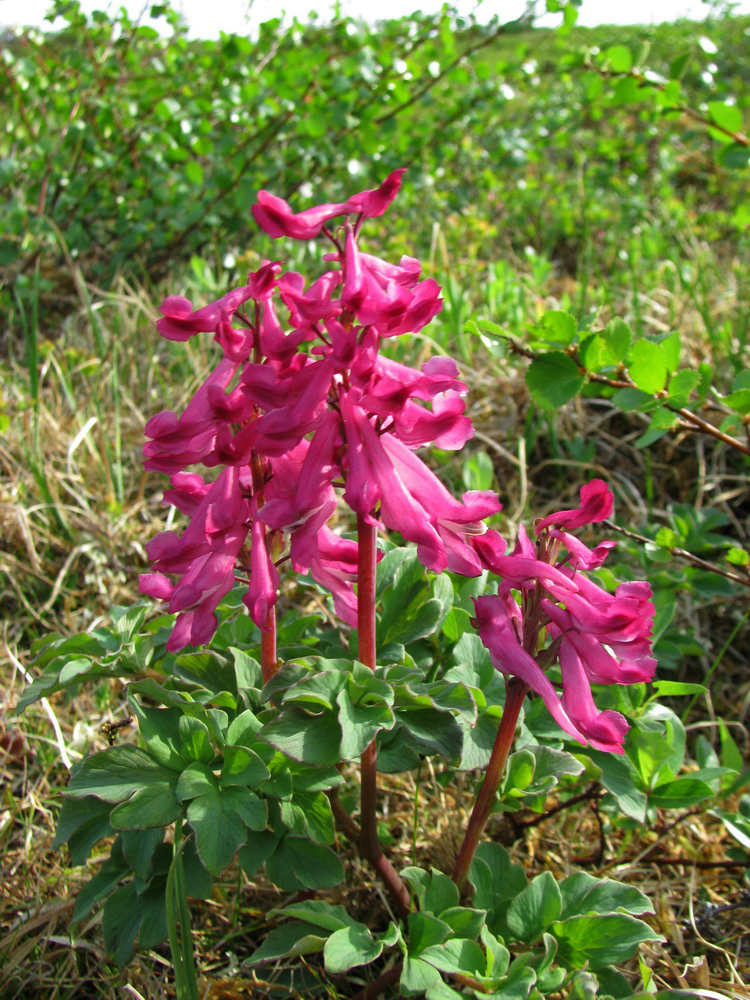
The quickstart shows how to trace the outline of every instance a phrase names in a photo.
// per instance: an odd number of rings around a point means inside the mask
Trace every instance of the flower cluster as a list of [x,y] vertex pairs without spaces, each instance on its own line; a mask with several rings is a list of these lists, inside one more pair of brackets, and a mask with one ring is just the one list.
[[[623,716],[612,710],[598,712],[592,696],[591,684],[628,684],[651,680],[656,665],[650,641],[654,611],[649,584],[642,582],[621,583],[611,595],[584,574],[601,566],[615,542],[605,541],[591,550],[569,531],[611,516],[613,499],[608,486],[598,479],[581,488],[581,507],[557,512],[535,523],[533,542],[521,526],[515,550],[507,554],[505,540],[493,530],[473,542],[485,567],[501,578],[497,594],[475,599],[476,625],[495,667],[506,675],[514,675],[540,696],[560,727],[579,741],[600,750],[621,753],[628,725]],[[557,659],[563,681],[561,697],[546,671]]]
[[[420,330],[441,308],[440,287],[431,279],[422,280],[419,261],[405,256],[397,265],[360,251],[358,236],[363,219],[382,216],[398,192],[404,170],[396,170],[376,189],[362,192],[345,201],[294,213],[285,201],[262,190],[252,211],[257,222],[270,236],[309,240],[324,234],[334,249],[324,257],[328,268],[308,286],[302,274],[283,271],[281,263],[268,261],[239,288],[197,311],[184,297],[171,296],[162,303],[158,331],[168,339],[183,341],[199,333],[212,333],[224,356],[180,416],[164,410],[146,425],[145,466],[172,476],[165,499],[191,518],[182,536],[168,530],[152,540],[146,549],[155,571],[141,577],[141,591],[164,600],[179,617],[168,646],[174,650],[208,641],[216,627],[216,607],[238,579],[247,579],[246,605],[259,628],[266,629],[279,589],[278,562],[288,559],[295,573],[309,573],[332,593],[336,612],[347,624],[356,625],[357,543],[341,538],[330,526],[341,488],[347,505],[370,524],[381,524],[415,543],[426,568],[478,575],[483,567],[469,537],[484,532],[483,519],[501,508],[493,492],[469,492],[458,502],[414,452],[429,443],[457,450],[472,436],[472,424],[464,412],[465,387],[451,358],[435,357],[416,370],[380,356],[382,339]],[[221,470],[211,483],[187,468],[196,464]]]

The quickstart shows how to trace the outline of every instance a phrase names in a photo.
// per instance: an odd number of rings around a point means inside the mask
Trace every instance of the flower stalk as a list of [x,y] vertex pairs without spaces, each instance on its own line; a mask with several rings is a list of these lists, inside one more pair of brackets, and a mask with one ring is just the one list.
[[[360,843],[360,852],[375,868],[392,897],[401,915],[405,916],[410,911],[410,897],[408,889],[385,855],[378,835],[377,822],[377,739],[373,739],[361,756]],[[376,664],[376,591],[377,529],[364,514],[357,514],[358,551],[358,576],[357,607],[359,660],[374,671]]]
[[502,717],[491,756],[480,792],[476,800],[451,877],[458,887],[462,888],[467,878],[471,864],[492,809],[514,739],[520,711],[530,687],[514,676],[506,679],[506,700]]

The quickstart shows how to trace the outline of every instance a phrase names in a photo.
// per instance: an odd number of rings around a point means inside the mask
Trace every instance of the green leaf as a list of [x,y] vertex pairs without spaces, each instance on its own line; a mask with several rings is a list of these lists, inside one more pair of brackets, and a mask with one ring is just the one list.
[[179,721],[179,731],[182,747],[182,756],[187,762],[200,761],[206,764],[211,763],[215,754],[210,738],[208,727],[197,719],[183,714]]
[[80,888],[76,896],[72,920],[72,924],[76,926],[86,919],[93,909],[95,904],[108,898],[128,873],[124,862],[118,863],[111,859],[104,863],[98,872]]
[[108,952],[112,953],[118,966],[122,967],[132,958],[135,948],[135,939],[143,918],[143,911],[133,883],[118,888],[110,897],[105,904],[102,919],[103,940]]
[[269,830],[248,833],[246,845],[239,851],[239,861],[246,874],[250,877],[254,876],[259,869],[274,852],[279,842],[279,836]]
[[492,459],[486,451],[479,451],[473,453],[464,461],[461,474],[464,485],[467,490],[474,490],[481,491],[490,490],[494,481],[494,467]]
[[507,940],[511,935],[507,923],[509,902],[526,887],[527,880],[522,866],[512,863],[506,851],[498,844],[486,843],[480,845],[471,866],[469,878],[475,889],[472,901],[474,906],[487,911],[486,924],[491,932]]
[[281,958],[289,958],[322,951],[326,941],[325,936],[319,935],[319,929],[313,924],[295,921],[287,923],[270,931],[265,937],[261,945],[246,961],[251,966],[266,961],[275,961]]
[[512,900],[508,909],[507,922],[509,928],[518,941],[533,942],[560,917],[562,906],[561,892],[551,872],[545,872],[538,876]]
[[741,132],[743,128],[743,119],[741,110],[735,105],[717,101],[712,101],[708,103],[708,111],[713,121],[722,128],[730,132]]
[[249,829],[260,832],[265,826],[268,820],[268,809],[266,801],[258,796],[255,792],[247,787],[222,787],[220,793],[221,807],[224,814],[231,810],[236,814]]
[[65,796],[58,820],[58,824],[52,847],[58,849],[67,841],[71,859],[73,865],[84,865],[88,857],[92,847],[102,839],[111,835],[113,830],[110,820],[111,804],[94,797],[75,799]]
[[681,336],[679,332],[673,332],[660,339],[659,345],[664,353],[667,363],[668,370],[670,374],[676,373],[679,367],[681,354]]
[[558,960],[568,969],[583,968],[587,962],[593,970],[626,961],[634,954],[639,944],[645,941],[663,941],[662,937],[654,932],[645,922],[627,914],[610,914],[573,917],[553,925],[551,930],[558,942]]
[[460,938],[477,939],[485,923],[486,911],[460,906],[454,906],[440,912],[440,919],[451,927],[454,936]]
[[321,900],[301,900],[279,908],[272,909],[268,913],[268,918],[280,915],[295,918],[331,933],[343,928],[356,926],[357,922],[350,916],[341,904],[331,904]]
[[614,405],[627,412],[632,411],[649,412],[657,408],[659,404],[658,400],[654,399],[653,395],[636,388],[623,388],[614,393],[612,397],[612,401]]
[[292,705],[288,707],[276,718],[267,723],[261,732],[264,739],[292,758],[313,766],[331,766],[339,762],[342,731],[336,715],[331,710],[314,715]]
[[457,906],[459,902],[459,891],[454,882],[446,875],[436,870],[429,873],[423,869],[416,867],[407,867],[401,871],[401,876],[413,886],[419,905],[420,910],[437,915],[446,909]]
[[408,948],[410,956],[418,956],[425,948],[441,943],[451,936],[453,930],[449,924],[430,913],[418,912],[413,912],[408,915],[407,921],[408,927]]
[[158,789],[161,793],[173,800],[177,777],[174,772],[164,768],[145,751],[135,746],[125,745],[105,749],[84,760],[81,766],[72,779],[67,792],[69,796],[76,798],[92,795],[111,803],[121,802],[134,794],[148,788]]
[[180,776],[176,786],[176,797],[181,802],[198,797],[205,794],[210,794],[218,787],[216,779],[212,772],[203,763],[196,761],[186,767]]
[[666,353],[660,344],[644,339],[638,339],[632,346],[628,363],[629,374],[638,388],[644,392],[652,394],[660,391],[664,388],[668,373],[668,365]]
[[721,766],[730,768],[740,773],[744,770],[744,759],[726,724],[721,720],[719,725]]
[[344,688],[337,694],[337,702],[339,710],[338,719],[342,734],[340,749],[340,760],[348,760],[358,758],[380,731],[392,729],[396,722],[396,717],[389,705],[384,703],[366,704],[364,697],[358,704],[353,704],[348,690]]
[[585,377],[573,359],[561,352],[550,352],[535,359],[527,371],[525,379],[527,387],[535,402],[544,410],[557,409],[575,397],[584,385]]
[[354,967],[368,964],[378,958],[383,949],[382,943],[373,940],[371,932],[365,925],[359,923],[337,930],[326,941],[324,951],[324,961],[327,972],[334,974],[344,972]]
[[679,409],[684,408],[688,405],[691,394],[698,385],[700,381],[700,372],[693,370],[686,369],[677,372],[669,381],[668,388],[668,397],[667,402],[669,406]]
[[464,995],[458,992],[443,982],[436,982],[428,988],[425,994],[425,1000],[462,1000]]
[[442,627],[442,633],[451,642],[455,642],[463,635],[471,630],[471,615],[462,608],[454,607],[449,612],[446,617]]
[[579,348],[579,355],[581,363],[587,371],[598,372],[603,368],[610,364],[611,355],[603,338],[599,334],[594,334],[587,337],[581,344]]
[[714,790],[704,781],[686,776],[656,786],[649,794],[649,803],[659,808],[670,809],[689,808],[698,803],[714,796]]
[[728,562],[733,565],[747,568],[746,567],[750,566],[750,552],[744,549],[737,547],[732,547],[725,552],[725,557]]
[[547,340],[551,343],[562,346],[569,346],[575,338],[577,330],[577,324],[575,318],[567,312],[556,310],[549,310],[542,315],[541,325],[547,336]]
[[184,843],[183,854],[183,864],[186,896],[205,900],[211,898],[213,887],[213,881],[212,877],[200,859],[194,841],[190,839]]
[[693,694],[698,694],[705,693],[708,689],[704,686],[700,684],[676,681],[662,680],[653,682],[652,691],[658,696],[664,696],[669,697]]
[[745,144],[735,143],[731,143],[723,147],[718,157],[721,165],[729,169],[744,169],[750,162],[750,147]]
[[426,962],[442,972],[464,974],[474,977],[484,973],[486,964],[482,950],[476,942],[465,939],[452,939],[441,944],[430,946],[420,953],[420,959]]
[[110,815],[110,820],[114,828],[143,830],[168,826],[176,820],[180,810],[175,797],[174,778],[169,785],[152,784],[139,789],[126,801],[114,807]]
[[723,402],[733,410],[738,413],[744,416],[750,413],[750,388],[743,387],[723,397]]
[[530,785],[534,777],[536,761],[530,750],[525,748],[511,754],[508,760],[506,771],[503,781],[501,797],[519,795]]
[[198,187],[202,185],[204,181],[204,173],[202,165],[197,160],[189,160],[185,165],[185,173],[188,180],[191,184]]
[[254,690],[262,687],[262,671],[259,663],[244,651],[233,646],[229,646],[228,650],[234,658],[235,678],[238,691],[245,690]]
[[295,833],[306,833],[315,843],[324,843],[331,844],[334,840],[334,820],[329,800],[325,792],[307,792],[295,789],[292,803],[281,803],[282,817],[283,819],[285,806],[290,805],[299,812],[301,823],[301,829],[293,829]]
[[114,607],[112,610],[112,616],[114,620],[114,631],[120,638],[123,644],[131,642],[134,636],[142,626],[146,615],[146,606],[142,604],[137,604],[125,610],[115,618]]
[[397,717],[407,728],[411,743],[422,752],[439,754],[449,761],[456,759],[461,753],[463,734],[460,726],[452,714],[432,708],[397,710]]
[[437,968],[408,954],[404,958],[404,963],[400,981],[401,992],[407,995],[424,993],[431,987],[443,983]]
[[678,419],[676,414],[665,407],[659,407],[653,411],[649,425],[646,431],[637,439],[635,443],[638,448],[645,448],[661,438],[674,426]]
[[588,750],[589,757],[602,769],[601,781],[604,787],[615,796],[620,807],[625,814],[641,823],[645,821],[648,800],[646,794],[640,786],[640,779],[634,766],[628,758],[622,759],[600,751]]
[[609,879],[599,879],[585,872],[577,872],[560,882],[562,905],[561,919],[565,920],[573,916],[592,914],[603,914],[623,909],[632,914],[653,913],[653,905],[647,896],[635,887]]
[[343,880],[344,874],[343,866],[337,856],[328,848],[299,837],[287,836],[276,851],[266,862],[266,872],[273,882],[281,888],[290,890],[302,888],[315,889],[333,888]]
[[609,352],[608,363],[615,366],[625,362],[632,340],[632,333],[627,323],[619,317],[613,317],[601,333]]
[[532,745],[525,748],[533,754],[535,765],[531,790],[546,790],[557,785],[560,778],[569,775],[577,776],[583,772],[584,766],[573,754],[542,745]]
[[137,719],[140,734],[147,746],[149,754],[162,765],[174,771],[181,772],[186,765],[181,753],[181,741],[179,733],[179,724],[184,712],[176,708],[148,708],[141,706],[132,695],[133,685],[128,688],[130,704]]
[[507,973],[510,961],[510,953],[502,941],[497,938],[486,926],[481,927],[480,938],[486,949],[487,965],[486,974],[496,980],[503,978]]
[[233,860],[238,850],[245,842],[247,838],[246,824],[232,809],[222,809],[222,797],[217,786],[208,794],[202,795],[190,802],[187,812],[187,819],[195,833],[198,852],[203,863],[212,875],[219,875]]
[[606,50],[603,57],[610,70],[616,73],[627,73],[633,68],[633,59],[630,51],[625,45],[615,45]]
[[224,746],[224,760],[219,781],[222,787],[230,785],[256,786],[270,777],[270,772],[257,753],[242,746]]

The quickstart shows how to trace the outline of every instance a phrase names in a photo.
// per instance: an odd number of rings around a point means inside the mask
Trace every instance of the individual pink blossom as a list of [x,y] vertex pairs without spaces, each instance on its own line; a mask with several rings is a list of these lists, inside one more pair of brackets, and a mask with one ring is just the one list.
[[[568,528],[603,520],[612,513],[613,497],[607,485],[597,480],[581,488],[581,507],[555,513],[535,525],[536,543],[532,543],[522,528],[514,551],[508,554],[503,540],[494,530],[472,542],[484,566],[502,579],[497,594],[475,599],[477,628],[497,670],[518,677],[541,697],[560,727],[580,742],[608,752],[621,753],[629,724],[620,713],[597,710],[590,684],[629,684],[651,680],[657,663],[650,652],[654,610],[650,588],[646,582],[621,583],[612,595],[586,576],[585,571],[600,566],[614,543],[603,542],[592,551],[559,525]],[[562,676],[562,695],[558,694],[546,671],[556,659]],[[514,597],[513,592],[520,594],[520,605]]]
[[321,205],[295,214],[287,202],[265,190],[258,192],[258,200],[251,210],[256,221],[263,230],[274,238],[285,236],[301,240],[307,240],[318,236],[327,222],[336,217],[347,213],[349,207],[343,203]]
[[613,495],[608,485],[599,479],[590,482],[582,487],[580,492],[581,504],[578,508],[556,512],[535,523],[534,531],[537,535],[546,528],[552,525],[570,530],[587,524],[601,521],[611,516],[613,508]]
[[217,436],[223,427],[223,422],[217,418],[211,404],[212,389],[225,390],[231,381],[237,369],[237,364],[224,359],[199,388],[180,417],[171,411],[163,411],[150,419],[146,424],[145,433],[151,440],[144,447],[145,468],[168,473],[178,472],[195,463],[209,463],[213,454]]
[[[325,525],[312,537],[313,547],[306,547],[303,559],[297,559],[297,542],[293,539],[291,548],[292,564],[297,572],[303,572],[309,569],[311,575],[316,582],[330,591],[333,598],[335,612],[341,620],[352,627],[357,627],[357,597],[355,591],[358,569],[358,544],[352,540],[344,539]],[[378,553],[378,560],[382,557],[382,553]]]
[[377,217],[383,215],[400,190],[403,176],[407,168],[399,168],[390,173],[377,189],[368,190],[355,195],[347,200],[347,210],[359,213],[367,217]]
[[[142,575],[140,579],[141,592],[167,602],[169,612],[179,616],[167,646],[170,651],[177,651],[188,644],[199,645],[207,642],[217,627],[216,608],[234,585],[236,560],[245,542],[250,522],[250,509],[241,489],[241,473],[239,469],[226,469],[207,490],[195,481],[178,480],[176,487],[184,497],[185,486],[194,494],[204,494],[193,511],[190,523],[181,536],[172,531],[163,532],[147,543],[147,554],[154,564],[154,572]],[[180,577],[175,584],[171,580],[172,575]]]

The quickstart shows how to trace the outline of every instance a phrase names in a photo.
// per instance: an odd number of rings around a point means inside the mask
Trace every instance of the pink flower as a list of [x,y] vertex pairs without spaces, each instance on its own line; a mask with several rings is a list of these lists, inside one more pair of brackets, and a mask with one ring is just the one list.
[[[155,572],[141,575],[140,592],[168,602],[168,610],[179,615],[167,647],[171,651],[178,651],[188,644],[199,645],[207,642],[217,627],[216,608],[234,585],[236,560],[245,542],[250,522],[250,507],[243,497],[240,485],[241,475],[239,469],[226,469],[207,490],[195,481],[178,481],[177,488],[186,487],[194,494],[203,494],[193,511],[190,523],[181,537],[171,531],[163,532],[148,543],[147,554],[154,564]],[[179,576],[177,583],[171,583],[169,576]]]
[[350,210],[346,203],[325,204],[295,214],[287,202],[265,190],[258,192],[258,200],[251,210],[256,221],[263,230],[274,238],[285,236],[301,240],[307,240],[318,236],[327,222],[336,217],[345,214]]
[[[314,537],[314,547],[306,552],[304,560],[297,560],[296,540],[292,542],[291,554],[293,566],[297,572],[302,572],[308,568],[307,558],[310,572],[315,581],[330,591],[333,597],[335,611],[341,620],[352,627],[357,627],[357,598],[354,587],[357,580],[358,564],[358,547],[356,542],[342,538],[325,525]],[[378,561],[383,555],[378,553]]]
[[332,293],[341,282],[341,271],[328,271],[311,284],[307,292],[303,291],[305,283],[303,276],[295,272],[288,272],[280,279],[279,288],[281,297],[290,312],[290,319],[294,328],[301,329],[308,328],[313,324],[340,314],[342,308],[339,302],[332,299]]
[[[555,513],[537,524],[535,546],[521,528],[514,552],[507,555],[504,540],[494,531],[474,540],[473,545],[485,567],[502,578],[497,595],[475,599],[476,621],[482,639],[497,670],[517,676],[539,695],[562,729],[579,741],[608,752],[621,753],[629,724],[621,714],[610,710],[599,712],[594,702],[591,684],[629,684],[651,680],[656,665],[650,647],[654,610],[647,582],[623,583],[611,595],[585,576],[585,570],[601,566],[613,543],[603,542],[592,551],[567,532],[550,526],[574,527],[604,519],[612,512],[612,496],[607,485],[597,480],[581,488],[581,508]],[[562,678],[562,696],[558,695],[545,670],[558,659]],[[521,605],[512,598],[511,587],[520,593]],[[546,631],[550,644],[539,648]],[[560,558],[561,545],[567,548],[567,556]]]
[[575,509],[559,511],[535,523],[534,531],[537,535],[546,528],[552,525],[570,530],[587,524],[601,521],[611,516],[613,508],[613,496],[608,485],[601,480],[593,480],[580,489],[581,506]]
[[212,460],[217,436],[223,427],[223,421],[217,417],[211,402],[213,389],[223,392],[232,380],[237,368],[236,363],[226,360],[221,362],[210,376],[206,379],[180,417],[170,411],[163,411],[150,419],[145,426],[145,434],[152,439],[144,445],[145,468],[170,474],[183,470],[186,466],[200,462],[206,464]]
[[[463,397],[466,389],[451,358],[433,358],[419,370],[379,357],[381,339],[420,329],[441,309],[440,287],[431,279],[422,280],[419,261],[405,256],[395,265],[358,249],[361,220],[382,216],[400,190],[404,169],[395,170],[378,186],[341,201],[294,212],[286,201],[262,190],[252,211],[259,225],[272,236],[311,240],[325,231],[333,240],[332,267],[310,283],[298,272],[283,273],[281,263],[266,260],[244,285],[196,311],[183,296],[166,298],[157,328],[168,339],[183,341],[200,332],[212,333],[225,356],[180,416],[167,410],[148,421],[145,466],[172,475],[164,500],[191,518],[183,533],[163,532],[146,547],[155,571],[142,577],[143,591],[165,601],[178,618],[169,649],[207,640],[216,626],[216,607],[238,576],[251,575],[244,600],[258,626],[265,629],[281,583],[276,560],[289,560],[295,572],[308,573],[331,590],[337,612],[348,624],[356,624],[357,546],[330,530],[343,477],[345,500],[372,523],[381,522],[417,545],[420,558],[431,569],[478,575],[482,568],[479,551],[470,541],[484,530],[483,519],[501,509],[493,493],[465,493],[462,502],[452,496],[414,451],[425,444],[458,449],[473,435]],[[569,579],[588,558],[584,551],[551,583],[576,591]],[[197,464],[221,470],[212,484],[188,467]],[[333,219],[342,219],[335,234],[326,228]],[[620,603],[611,614],[624,613]]]
[[407,168],[400,168],[393,171],[382,183],[377,189],[364,191],[350,198],[347,203],[347,210],[363,214],[367,217],[375,217],[383,215],[400,190],[403,176]]
[[248,592],[241,598],[249,610],[251,618],[260,629],[267,629],[268,612],[276,603],[280,581],[279,573],[268,551],[265,528],[256,515],[253,520],[251,532],[252,538],[251,551],[250,582]]
[[445,569],[471,576],[479,575],[481,567],[478,557],[467,541],[467,536],[485,531],[482,519],[502,509],[493,493],[466,493],[463,504],[454,498],[421,460],[391,433],[377,434],[366,411],[353,401],[351,393],[341,393],[340,403],[347,444],[348,473],[345,499],[355,511],[370,517],[379,502],[381,519],[386,526],[401,533],[404,538],[417,544],[419,558],[428,569],[439,572]]

